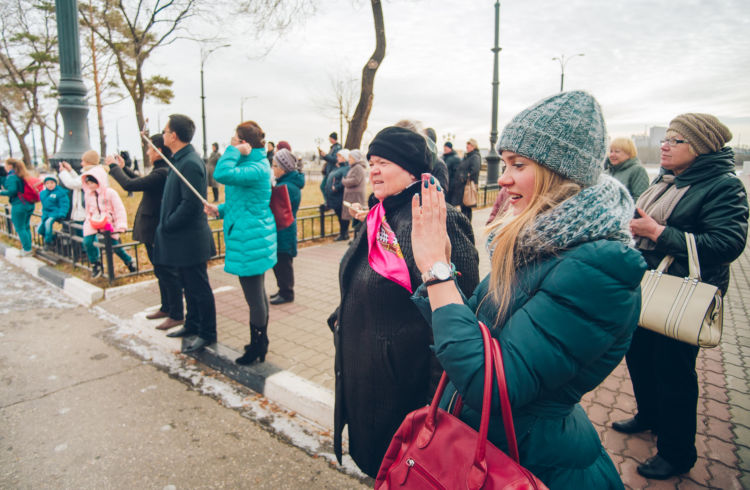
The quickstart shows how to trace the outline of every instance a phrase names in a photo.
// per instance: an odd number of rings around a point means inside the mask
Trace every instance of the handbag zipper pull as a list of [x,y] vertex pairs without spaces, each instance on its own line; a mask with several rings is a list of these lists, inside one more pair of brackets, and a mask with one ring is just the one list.
[[415,463],[413,459],[409,458],[408,458],[405,463],[407,467],[407,469],[406,474],[405,474],[403,479],[400,484],[402,486],[406,483],[410,470],[414,467]]

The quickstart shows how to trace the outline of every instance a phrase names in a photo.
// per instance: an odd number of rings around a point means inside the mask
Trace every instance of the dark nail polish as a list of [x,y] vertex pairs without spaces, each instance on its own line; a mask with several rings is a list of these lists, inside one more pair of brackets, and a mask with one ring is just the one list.
[[442,190],[439,184],[437,187],[437,190],[440,192],[442,192]]
[[434,178],[435,177],[430,177],[430,184],[434,184],[435,183]]
[[424,182],[424,186],[425,190],[427,187],[428,189],[429,183],[426,179]]

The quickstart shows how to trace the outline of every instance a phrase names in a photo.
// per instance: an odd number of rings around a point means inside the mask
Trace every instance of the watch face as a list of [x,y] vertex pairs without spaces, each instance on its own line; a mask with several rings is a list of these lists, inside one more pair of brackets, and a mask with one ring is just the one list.
[[451,266],[443,262],[436,262],[432,267],[433,274],[436,278],[440,280],[444,280],[449,278],[451,274]]

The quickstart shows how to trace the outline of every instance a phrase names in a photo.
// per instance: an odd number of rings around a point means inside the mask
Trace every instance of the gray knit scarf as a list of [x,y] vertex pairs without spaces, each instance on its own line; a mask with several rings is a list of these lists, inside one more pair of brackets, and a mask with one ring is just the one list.
[[[689,185],[678,188],[673,184],[676,176],[672,174],[663,174],[660,181],[650,186],[647,190],[642,193],[637,202],[637,207],[644,211],[658,223],[664,225],[678,203],[691,186]],[[645,237],[636,237],[636,248],[643,250],[655,250],[656,243]]]
[[[629,230],[629,223],[634,213],[634,204],[627,190],[620,182],[608,175],[602,174],[596,184],[585,188],[578,193],[540,215],[528,226],[522,230],[517,239],[516,263],[520,265],[536,259],[552,255],[580,244],[601,239],[615,240],[632,246],[632,236]],[[488,252],[492,255],[491,244],[495,233],[491,233],[487,240]]]

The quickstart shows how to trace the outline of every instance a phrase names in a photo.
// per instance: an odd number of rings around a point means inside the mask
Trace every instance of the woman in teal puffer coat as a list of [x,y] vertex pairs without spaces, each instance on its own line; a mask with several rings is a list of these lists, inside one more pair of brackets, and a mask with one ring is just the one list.
[[271,169],[266,156],[264,133],[254,121],[246,121],[238,126],[229,146],[216,164],[214,179],[225,186],[225,202],[217,206],[206,204],[205,209],[207,214],[223,218],[223,228],[226,246],[225,271],[238,276],[250,311],[250,326],[251,342],[245,346],[245,353],[235,361],[241,365],[249,364],[258,359],[263,362],[268,349],[269,340],[267,335],[268,315],[268,299],[265,291],[264,272],[273,267],[277,260],[277,242],[275,221],[270,209],[271,185]]
[[[497,183],[509,191],[509,211],[493,223],[488,241],[492,259],[491,274],[481,282],[466,304],[451,278],[443,280],[437,272],[451,247],[445,231],[445,198],[435,186],[426,182],[421,207],[418,200],[412,201],[414,259],[427,282],[415,294],[415,302],[426,308],[424,297],[427,293],[431,310],[423,308],[433,325],[434,351],[452,383],[440,405],[447,408],[456,389],[465,401],[459,418],[478,429],[481,411],[484,367],[483,344],[476,320],[484,321],[501,344],[521,463],[552,489],[624,488],[616,469],[603,447],[597,433],[578,402],[584,394],[594,389],[619,364],[628,348],[640,311],[640,283],[646,264],[634,248],[628,226],[634,207],[626,189],[613,178],[601,174],[605,151],[605,128],[598,103],[585,92],[568,92],[552,96],[519,113],[504,129],[499,146],[506,169]],[[489,439],[501,449],[508,450],[496,394],[493,400]]]

